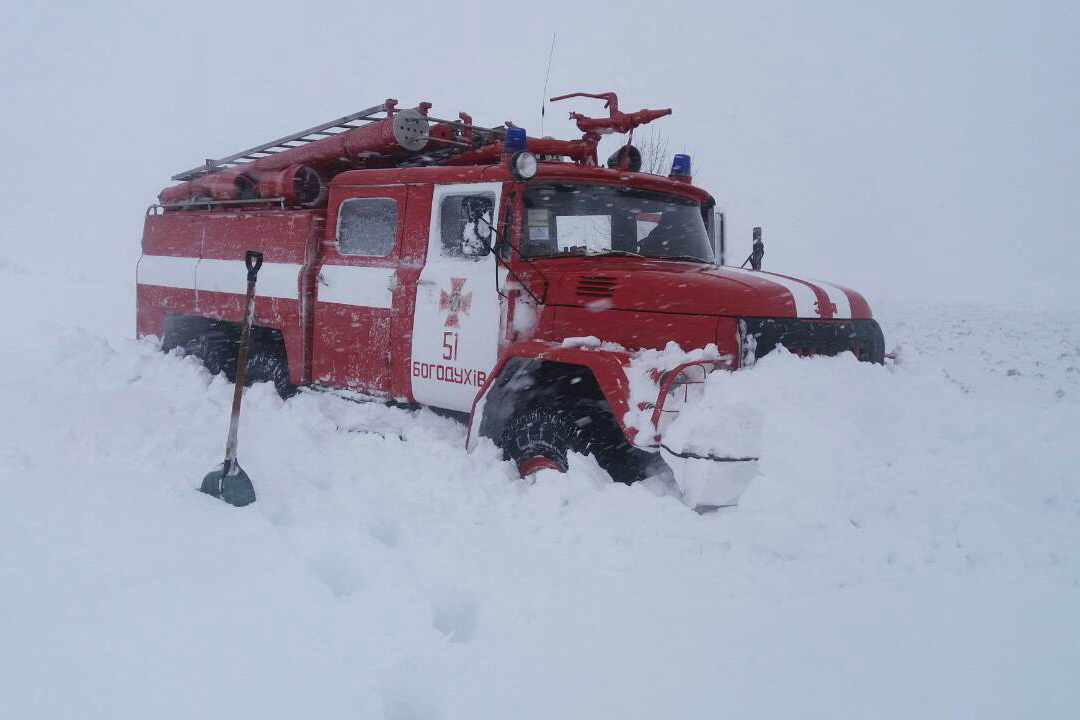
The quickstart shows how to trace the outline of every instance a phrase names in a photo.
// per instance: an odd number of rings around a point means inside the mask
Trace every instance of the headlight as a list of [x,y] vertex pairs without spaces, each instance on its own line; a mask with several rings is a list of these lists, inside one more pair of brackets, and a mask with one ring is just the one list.
[[520,181],[525,181],[531,179],[536,175],[538,168],[538,162],[536,158],[532,153],[525,151],[521,151],[512,156],[510,163],[510,169],[513,176]]

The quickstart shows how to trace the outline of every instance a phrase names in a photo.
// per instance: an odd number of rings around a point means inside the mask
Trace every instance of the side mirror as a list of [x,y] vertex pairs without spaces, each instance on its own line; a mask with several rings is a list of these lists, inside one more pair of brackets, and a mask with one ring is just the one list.
[[725,216],[724,212],[716,212],[714,218],[714,229],[713,234],[714,248],[714,258],[717,265],[725,265]]
[[764,253],[764,246],[762,238],[762,228],[759,226],[753,228],[753,246],[750,261],[751,265],[754,270],[760,270]]

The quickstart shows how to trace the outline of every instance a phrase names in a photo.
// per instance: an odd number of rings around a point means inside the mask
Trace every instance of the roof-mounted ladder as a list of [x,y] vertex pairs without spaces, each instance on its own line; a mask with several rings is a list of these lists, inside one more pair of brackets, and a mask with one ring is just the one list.
[[339,134],[361,126],[355,123],[377,119],[372,116],[388,111],[388,103],[383,103],[378,105],[260,145],[217,160],[207,160],[205,164],[172,176],[173,181],[187,181],[216,171],[233,168],[258,159],[329,136]]

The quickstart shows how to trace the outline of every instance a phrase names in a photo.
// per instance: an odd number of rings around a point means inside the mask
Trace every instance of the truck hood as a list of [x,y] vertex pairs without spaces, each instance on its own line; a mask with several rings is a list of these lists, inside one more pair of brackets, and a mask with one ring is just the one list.
[[822,319],[868,319],[873,316],[862,294],[831,283],[768,272],[661,259],[605,258],[592,257],[579,260],[567,258],[536,263],[553,283],[547,302],[558,305],[581,306],[597,310],[612,309],[737,317],[768,317]]

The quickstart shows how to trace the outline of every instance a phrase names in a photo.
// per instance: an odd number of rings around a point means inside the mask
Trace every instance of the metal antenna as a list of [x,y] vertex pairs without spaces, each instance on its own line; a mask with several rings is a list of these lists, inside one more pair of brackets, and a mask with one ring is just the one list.
[[544,83],[541,111],[540,132],[540,136],[544,137],[544,125],[546,105],[548,94],[548,83],[553,56],[555,48],[557,31],[553,31],[552,40]]

